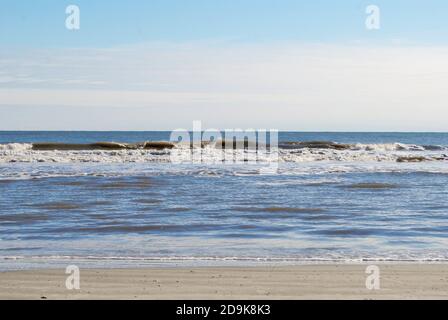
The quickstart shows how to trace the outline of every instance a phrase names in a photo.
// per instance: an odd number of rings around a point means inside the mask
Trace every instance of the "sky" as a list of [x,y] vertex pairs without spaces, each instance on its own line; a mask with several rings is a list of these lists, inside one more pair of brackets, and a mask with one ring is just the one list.
[[[352,0],[337,1],[331,0],[304,1],[294,0],[139,0],[116,1],[94,0],[41,0],[37,1],[13,0],[0,0],[0,130],[171,130],[191,127],[194,120],[202,120],[204,128],[260,128],[299,131],[448,131],[447,83],[448,79],[448,2],[441,0],[415,1],[393,0],[368,1]],[[66,7],[76,5],[79,9],[79,31],[66,28]],[[379,29],[366,29],[366,20],[372,15],[365,10],[370,4],[379,8]]]

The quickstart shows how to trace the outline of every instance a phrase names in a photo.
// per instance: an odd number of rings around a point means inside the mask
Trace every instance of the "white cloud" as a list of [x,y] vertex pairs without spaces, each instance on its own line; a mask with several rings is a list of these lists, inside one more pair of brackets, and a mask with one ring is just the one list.
[[[371,47],[360,44],[347,46],[328,45],[270,44],[262,45],[197,43],[193,44],[157,44],[107,49],[64,49],[18,52],[3,50],[0,56],[0,105],[14,111],[24,107],[32,111],[43,107],[66,108],[77,108],[79,112],[88,114],[88,110],[117,108],[110,116],[118,119],[107,119],[108,128],[98,127],[98,129],[114,129],[120,118],[120,113],[134,112],[140,117],[151,119],[150,127],[141,128],[139,122],[129,118],[128,129],[170,129],[199,118],[214,127],[236,126],[273,127],[285,130],[448,130],[446,101],[448,97],[446,86],[448,78],[448,47],[427,47],[397,46]],[[50,114],[38,126],[52,129],[59,120]],[[85,129],[86,123],[72,123],[73,129]],[[7,125],[0,119],[0,129]]]

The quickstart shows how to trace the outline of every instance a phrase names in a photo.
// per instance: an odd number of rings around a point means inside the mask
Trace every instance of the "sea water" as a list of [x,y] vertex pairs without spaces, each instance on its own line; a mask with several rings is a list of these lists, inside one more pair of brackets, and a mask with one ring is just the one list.
[[[222,151],[210,146],[203,148],[204,162],[189,162],[190,147],[158,150],[33,150],[33,143],[46,142],[70,143],[168,141],[170,132],[0,132],[0,269],[14,269],[57,266],[72,263],[100,266],[125,266],[212,263],[217,265],[232,262],[246,264],[258,261],[277,263],[368,261],[448,261],[448,133],[317,133],[279,132],[278,168],[275,172],[263,173],[262,168],[267,165],[262,157],[256,161],[228,163],[213,161]],[[330,141],[349,145],[345,149],[300,147],[295,142]],[[232,150],[237,158],[249,154],[250,150]],[[174,150],[181,161],[172,162]],[[399,159],[415,159],[411,163]]]

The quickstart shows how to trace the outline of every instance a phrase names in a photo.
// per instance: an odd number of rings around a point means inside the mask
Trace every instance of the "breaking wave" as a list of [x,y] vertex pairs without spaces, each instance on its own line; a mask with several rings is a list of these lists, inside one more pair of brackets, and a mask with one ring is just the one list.
[[263,146],[251,145],[244,141],[229,143],[222,141],[207,143],[203,142],[199,148],[186,144],[161,141],[160,142],[125,143],[109,142],[100,142],[89,144],[43,143],[18,143],[0,144],[0,163],[13,163],[18,162],[81,163],[85,162],[102,163],[163,162],[187,162],[191,160],[192,154],[199,155],[201,162],[209,162],[214,163],[230,159],[234,161],[278,162],[312,162],[316,161],[373,162],[407,162],[448,161],[448,147],[439,145],[417,145],[398,143],[376,144],[347,144],[324,141],[312,141],[280,142],[276,148],[267,145]]

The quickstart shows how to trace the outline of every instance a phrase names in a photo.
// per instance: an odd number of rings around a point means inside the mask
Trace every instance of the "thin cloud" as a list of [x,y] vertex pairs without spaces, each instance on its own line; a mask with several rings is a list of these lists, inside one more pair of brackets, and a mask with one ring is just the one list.
[[[444,103],[448,97],[445,86],[448,74],[447,47],[338,45],[267,44],[263,45],[211,43],[162,44],[158,43],[105,49],[63,49],[17,52],[5,50],[0,54],[0,106],[20,108],[26,106],[69,107],[82,109],[86,107],[130,109],[139,108],[143,116],[156,120],[157,128],[172,129],[172,118],[167,120],[167,114],[175,115],[189,109],[188,118],[207,120],[217,127],[237,122],[235,114],[252,118],[250,123],[267,125],[271,120],[278,129],[336,130],[365,130],[411,130],[415,129],[444,130],[448,127],[439,120],[448,116]],[[220,119],[213,116],[220,108]],[[324,121],[322,117],[331,117],[332,121]],[[55,121],[48,116],[49,126]],[[134,129],[132,121],[127,126]]]

